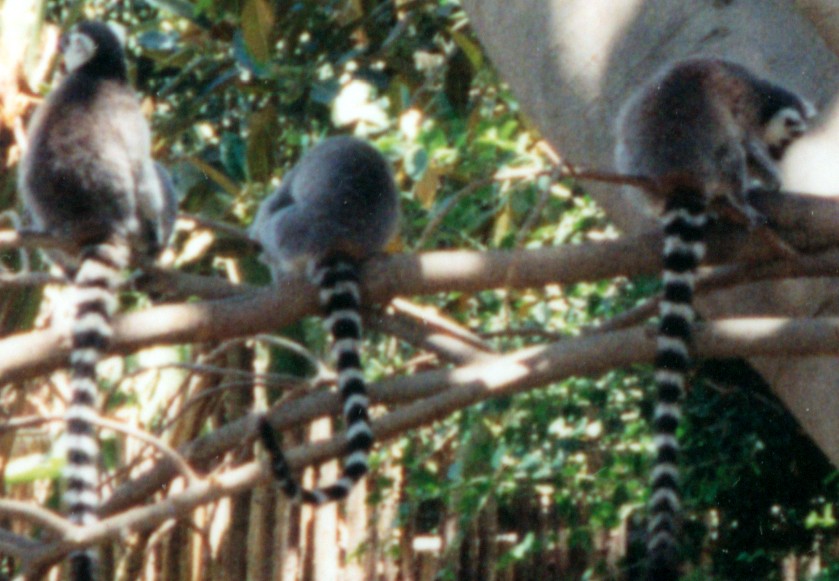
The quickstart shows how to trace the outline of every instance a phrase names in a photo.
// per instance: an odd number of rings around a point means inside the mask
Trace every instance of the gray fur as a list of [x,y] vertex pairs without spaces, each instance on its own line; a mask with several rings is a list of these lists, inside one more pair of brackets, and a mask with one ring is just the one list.
[[[798,126],[782,144],[766,143],[766,130],[774,114],[789,109],[797,112],[804,126],[814,113],[812,105],[794,93],[758,77],[739,64],[716,58],[693,58],[667,66],[628,99],[619,115],[617,127],[616,166],[620,172],[647,176],[657,181],[661,187],[658,193],[644,192],[655,210],[661,211],[668,191],[676,185],[702,191],[707,203],[724,200],[747,215],[754,215],[744,197],[752,179],[756,179],[767,189],[779,189],[780,181],[775,161],[791,141],[804,131]],[[775,156],[769,150],[775,145],[781,148]]]
[[351,137],[336,137],[324,141],[305,155],[285,178],[280,188],[263,202],[252,227],[252,235],[262,243],[265,259],[276,279],[282,272],[305,269],[318,288],[325,326],[332,336],[331,353],[335,363],[338,390],[343,403],[346,441],[342,476],[332,484],[312,490],[302,489],[293,476],[273,429],[264,417],[259,424],[259,435],[269,456],[273,474],[288,496],[316,505],[345,498],[368,470],[367,456],[374,440],[368,413],[368,400],[361,360],[362,318],[360,312],[359,268],[363,261],[383,249],[396,230],[398,219],[398,196],[389,164],[377,150],[365,142]]
[[[70,339],[72,343],[70,397],[65,415],[67,430],[67,456],[64,500],[71,522],[83,526],[97,522],[99,442],[90,418],[96,416],[97,382],[96,366],[109,347],[112,334],[111,321],[117,301],[115,296],[122,270],[134,261],[150,258],[163,247],[173,220],[172,192],[166,193],[166,182],[152,160],[150,130],[127,78],[125,59],[120,41],[106,24],[97,22],[82,22],[62,38],[62,49],[71,52],[70,72],[37,109],[30,124],[28,145],[19,168],[18,184],[20,196],[38,230],[60,239],[64,245],[57,261],[73,281],[75,310]],[[96,551],[87,549],[71,553],[70,579],[76,581],[96,579]]]
[[57,236],[78,247],[108,239],[113,236],[137,242],[144,248],[149,237],[143,230],[143,223],[156,222],[164,207],[163,193],[151,160],[150,135],[148,125],[131,90],[127,85],[110,81],[101,82],[92,103],[78,101],[76,92],[85,90],[79,85],[86,80],[69,76],[47,99],[34,116],[29,130],[30,142],[20,168],[19,187],[23,202],[30,209],[36,228]]
[[651,581],[675,581],[681,574],[679,535],[681,516],[677,433],[691,359],[690,350],[694,318],[693,295],[696,271],[705,251],[704,235],[710,207],[721,202],[738,210],[748,225],[760,225],[764,218],[748,204],[747,192],[754,182],[771,191],[781,188],[776,163],[791,142],[802,134],[814,110],[808,103],[790,91],[759,78],[740,65],[719,59],[692,59],[667,66],[630,97],[618,117],[615,159],[619,172],[649,178],[655,187],[643,193],[660,215],[664,234],[663,287],[655,364],[657,402],[652,420],[655,452],[650,481],[647,578]]
[[311,261],[324,257],[328,253],[339,252],[361,259],[382,250],[396,230],[398,222],[398,199],[391,170],[378,151],[367,143],[352,137],[335,137],[324,141],[307,153],[285,177],[280,187],[262,203],[251,229],[251,234],[261,242],[267,262],[279,271],[292,271]]

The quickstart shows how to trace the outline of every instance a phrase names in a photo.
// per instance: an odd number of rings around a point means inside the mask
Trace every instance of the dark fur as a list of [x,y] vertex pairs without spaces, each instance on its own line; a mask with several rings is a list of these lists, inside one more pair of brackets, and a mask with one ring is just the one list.
[[620,172],[649,177],[657,187],[647,193],[648,201],[660,211],[665,240],[663,267],[665,283],[661,307],[656,362],[657,402],[653,428],[656,450],[651,480],[650,521],[648,536],[648,578],[655,581],[671,581],[680,577],[679,532],[681,514],[678,477],[678,444],[675,437],[681,414],[680,406],[691,362],[689,355],[693,320],[693,292],[695,272],[705,253],[704,234],[709,206],[719,204],[729,205],[750,225],[764,224],[764,218],[747,203],[747,191],[753,179],[769,190],[780,188],[780,178],[775,163],[793,140],[802,134],[813,107],[790,91],[759,78],[740,65],[719,59],[693,59],[668,66],[629,98],[619,117],[616,162]]
[[[61,239],[65,247],[57,260],[75,284],[75,303],[71,363],[71,399],[67,411],[68,454],[66,504],[71,522],[82,525],[95,522],[98,503],[98,441],[88,417],[96,414],[96,364],[109,347],[116,292],[122,270],[135,259],[150,258],[161,249],[171,229],[175,208],[164,200],[164,184],[151,159],[149,128],[127,79],[125,57],[119,41],[107,24],[84,21],[62,38],[62,48],[70,48],[72,35],[81,33],[92,39],[97,47],[93,57],[65,77],[36,111],[29,128],[29,143],[19,169],[19,191],[37,229]],[[71,579],[95,579],[95,554],[88,550],[72,555]]]

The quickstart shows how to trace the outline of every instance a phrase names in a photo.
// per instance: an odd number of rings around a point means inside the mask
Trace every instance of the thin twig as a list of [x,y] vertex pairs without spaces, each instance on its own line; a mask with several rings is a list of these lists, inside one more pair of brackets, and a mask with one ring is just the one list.
[[522,337],[535,337],[555,342],[569,339],[569,336],[561,333],[549,331],[545,329],[529,328],[511,328],[503,330],[484,332],[480,336],[487,339],[501,338]]
[[438,358],[444,361],[460,364],[471,362],[491,355],[491,350],[483,348],[477,348],[473,343],[453,334],[432,325],[426,325],[423,320],[398,311],[393,313],[377,310],[366,315],[365,319],[371,328],[377,331],[397,338],[418,349],[432,353]]
[[[192,396],[180,406],[179,411],[160,428],[162,432],[174,425],[192,407],[203,400],[232,389],[253,389],[255,381],[243,381],[241,382],[227,382],[212,388],[204,389],[199,393]],[[335,378],[334,374],[328,377],[320,377],[309,381],[299,378],[286,383],[274,382],[270,386],[291,390],[283,397],[283,402],[292,399],[298,398],[314,389],[326,387],[335,383]]]
[[249,236],[246,230],[233,226],[229,224],[208,218],[193,214],[183,213],[179,213],[178,220],[190,224],[194,227],[201,227],[213,230],[226,236],[242,242],[258,250],[261,248],[261,244]]
[[[89,419],[90,423],[100,427],[112,430],[137,439],[150,445],[172,461],[189,481],[200,477],[193,471],[184,457],[160,439],[145,431],[134,428],[124,423],[117,422],[98,416]],[[30,417],[4,422],[0,429],[0,433],[17,430],[24,428],[51,422],[66,421],[63,416],[52,415],[54,416]]]
[[599,182],[637,187],[654,193],[657,189],[656,183],[647,176],[639,175],[624,174],[592,168],[587,168],[570,164],[563,164],[561,178],[569,178],[577,180],[595,181]]
[[299,377],[285,374],[269,373],[258,374],[250,371],[239,369],[201,364],[197,364],[181,362],[171,362],[153,366],[139,368],[125,374],[121,379],[121,381],[134,378],[139,375],[149,372],[167,369],[177,369],[184,370],[203,375],[209,375],[232,376],[246,378],[253,381],[260,380],[265,382],[270,385],[284,385],[290,383],[297,383],[303,380]]
[[54,533],[60,537],[68,537],[72,535],[75,530],[79,528],[61,516],[36,504],[32,503],[9,499],[0,499],[0,516],[21,520],[37,526],[42,527]]
[[40,273],[35,272],[31,273],[14,274],[8,273],[0,273],[0,287],[7,288],[25,288],[40,287],[52,284],[56,284],[63,285],[69,283],[65,277],[51,275],[47,273]]
[[[493,355],[493,349],[478,336],[441,313],[435,307],[417,304],[402,298],[394,298],[385,310],[368,311],[365,315],[371,327],[382,333],[394,336],[419,349],[431,352],[443,360],[458,364],[470,363]],[[422,358],[414,359],[406,363],[406,367],[416,366],[422,362]]]
[[634,326],[650,319],[656,314],[661,297],[660,293],[623,312],[613,316],[599,324],[583,330],[583,334],[605,332],[628,328]]
[[306,360],[312,368],[316,370],[316,375],[330,374],[331,372],[321,359],[314,355],[311,351],[301,344],[286,337],[274,335],[258,334],[253,337],[253,340],[276,346],[302,358]]
[[549,173],[550,177],[539,189],[539,198],[536,203],[530,210],[516,235],[513,245],[513,247],[518,249],[523,247],[526,238],[535,227],[550,199],[552,190],[554,183],[561,177],[561,170],[558,168]]
[[59,239],[55,237],[42,232],[29,231],[23,230],[0,230],[0,250],[23,248],[67,248],[67,245],[62,243]]
[[437,307],[430,305],[421,305],[405,299],[397,297],[390,302],[390,307],[396,312],[412,318],[422,323],[423,325],[456,338],[467,343],[478,350],[488,353],[494,352],[492,346],[483,341],[479,335],[464,327],[446,315],[440,312]]
[[102,417],[90,418],[90,422],[102,427],[125,434],[141,441],[151,446],[156,449],[172,461],[180,472],[186,477],[190,483],[201,478],[193,471],[188,462],[181,454],[160,439],[143,430],[137,429],[126,424],[117,422]]
[[58,419],[58,416],[53,417],[49,416],[26,416],[4,420],[0,425],[0,434],[2,434],[36,426],[53,421]]
[[472,182],[459,190],[445,201],[445,205],[431,218],[413,247],[417,249],[424,247],[428,240],[439,227],[443,221],[459,202],[479,189],[495,183],[495,178],[487,178],[485,179]]

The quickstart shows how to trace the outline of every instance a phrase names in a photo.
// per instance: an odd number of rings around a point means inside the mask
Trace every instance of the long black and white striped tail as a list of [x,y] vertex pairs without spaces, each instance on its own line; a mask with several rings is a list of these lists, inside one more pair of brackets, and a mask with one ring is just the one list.
[[680,556],[678,537],[681,517],[678,460],[679,449],[676,434],[681,415],[681,401],[685,389],[687,373],[691,364],[690,345],[695,312],[692,304],[694,284],[697,268],[705,253],[704,235],[707,222],[706,206],[702,193],[694,190],[678,190],[671,195],[661,221],[664,232],[663,273],[664,295],[660,304],[660,317],[655,364],[655,376],[657,395],[653,426],[655,455],[651,477],[650,516],[648,530],[648,580],[653,581],[671,581],[679,578]]
[[313,270],[312,277],[320,289],[320,300],[325,316],[324,325],[332,337],[331,353],[336,367],[338,386],[343,406],[346,434],[346,449],[342,476],[331,485],[311,490],[303,489],[293,477],[285,458],[277,442],[274,430],[264,418],[260,422],[259,430],[262,441],[271,459],[272,471],[286,494],[305,503],[318,505],[345,498],[354,486],[368,471],[368,455],[374,439],[369,423],[368,400],[360,355],[362,328],[360,312],[359,269],[356,261],[344,255],[337,255],[320,262]]
[[[80,527],[98,521],[96,513],[99,504],[98,485],[98,461],[99,447],[94,425],[91,420],[96,418],[97,381],[96,366],[108,348],[112,336],[111,319],[116,307],[116,291],[121,271],[127,262],[127,249],[122,245],[103,244],[87,247],[82,251],[80,265],[74,279],[75,307],[72,331],[71,372],[71,388],[70,401],[65,414],[67,437],[67,461],[65,471],[66,486],[64,500],[69,520]],[[94,549],[72,552],[70,579],[78,581],[95,579],[96,555]]]

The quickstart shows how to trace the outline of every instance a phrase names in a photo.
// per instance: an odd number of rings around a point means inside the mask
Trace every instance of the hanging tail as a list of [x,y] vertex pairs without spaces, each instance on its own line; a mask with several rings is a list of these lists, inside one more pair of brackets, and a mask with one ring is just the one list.
[[346,449],[342,476],[331,485],[311,490],[303,489],[292,476],[284,455],[277,442],[275,432],[265,418],[261,419],[259,426],[260,437],[270,457],[272,470],[284,491],[289,497],[298,498],[305,503],[318,505],[345,498],[354,486],[368,471],[368,455],[374,440],[369,423],[368,400],[360,356],[362,326],[360,312],[359,270],[357,261],[345,255],[337,255],[320,262],[314,269],[311,277],[320,289],[320,300],[325,316],[324,325],[332,337],[331,353],[335,362],[338,382],[346,427]]
[[655,376],[657,395],[653,426],[655,455],[651,477],[650,514],[647,545],[649,561],[648,577],[649,581],[671,581],[679,578],[680,561],[678,535],[681,515],[678,460],[679,447],[676,438],[676,432],[681,416],[681,402],[690,365],[690,348],[694,318],[693,298],[694,282],[697,268],[705,253],[704,237],[707,217],[703,193],[690,189],[681,189],[672,193],[662,219],[664,233],[663,274],[664,295],[660,304],[660,317],[655,364]]
[[[85,247],[82,252],[80,265],[74,278],[75,310],[72,331],[72,349],[70,358],[71,376],[71,398],[65,414],[67,437],[67,461],[65,469],[66,489],[63,497],[69,520],[76,525],[82,526],[98,522],[96,513],[99,504],[98,485],[98,461],[99,447],[94,425],[90,420],[96,418],[97,381],[96,366],[109,346],[112,334],[111,319],[116,306],[115,292],[123,269],[127,262],[127,248],[117,244],[101,244]],[[95,579],[96,552],[92,548],[72,553],[70,557],[71,566],[70,579],[76,581],[89,581]]]

